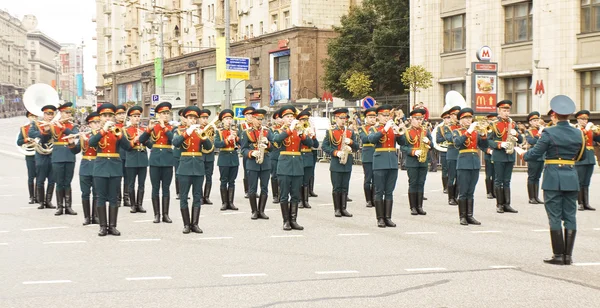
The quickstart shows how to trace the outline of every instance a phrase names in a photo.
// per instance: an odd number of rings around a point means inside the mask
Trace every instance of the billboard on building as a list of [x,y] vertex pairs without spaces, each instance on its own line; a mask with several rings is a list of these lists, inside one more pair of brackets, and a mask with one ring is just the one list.
[[289,80],[284,80],[274,81],[273,84],[273,100],[277,101],[280,100],[284,99],[289,100],[291,96],[291,80],[287,79]]
[[83,97],[84,95],[84,93],[83,74],[77,74],[76,76],[77,92],[77,96],[79,97]]

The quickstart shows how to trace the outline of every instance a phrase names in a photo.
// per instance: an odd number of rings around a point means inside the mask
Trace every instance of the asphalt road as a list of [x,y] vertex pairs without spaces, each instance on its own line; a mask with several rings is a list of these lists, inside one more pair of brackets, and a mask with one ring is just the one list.
[[[481,226],[459,226],[457,207],[448,206],[441,188],[440,173],[429,173],[426,186],[425,216],[411,216],[408,205],[406,172],[400,172],[395,193],[394,219],[398,228],[377,229],[374,209],[365,208],[362,190],[362,167],[354,166],[348,210],[355,215],[351,218],[334,218],[328,165],[318,163],[316,193],[320,196],[310,199],[313,209],[300,209],[298,222],[305,227],[304,231],[283,232],[279,207],[269,200],[266,213],[271,220],[250,221],[249,204],[240,191],[235,195],[239,212],[220,212],[219,191],[214,189],[211,198],[215,205],[203,205],[200,226],[205,233],[184,235],[177,203],[173,195],[171,215],[174,224],[153,224],[149,194],[145,199],[146,214],[130,214],[127,208],[121,208],[118,223],[122,236],[97,237],[98,225],[83,226],[78,177],[73,180],[74,208],[79,215],[54,217],[54,210],[39,210],[28,204],[25,163],[14,145],[17,126],[25,122],[24,118],[0,120],[0,274],[0,307],[401,307],[600,307],[600,212],[578,212],[578,229],[573,266],[551,266],[542,262],[551,252],[546,215],[543,206],[527,204],[526,173],[515,173],[513,177],[513,207],[519,210],[518,214],[496,214],[494,200],[485,200],[485,187],[481,179],[476,192],[475,217],[482,222]],[[600,192],[591,189],[592,206],[600,207]],[[596,173],[591,181],[596,188],[600,182],[600,176]],[[241,170],[238,180],[241,192]],[[218,182],[218,171],[212,180]],[[148,179],[146,191],[151,191]]]

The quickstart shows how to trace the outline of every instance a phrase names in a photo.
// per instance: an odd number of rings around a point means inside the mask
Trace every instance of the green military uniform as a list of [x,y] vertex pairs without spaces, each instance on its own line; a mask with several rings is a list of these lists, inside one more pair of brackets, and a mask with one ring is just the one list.
[[[25,155],[25,159],[26,163],[28,180],[29,200],[29,204],[37,203],[37,200],[35,196],[35,180],[36,176],[35,159],[35,152],[29,151]],[[31,129],[31,124],[28,124],[21,127],[17,139],[17,145],[20,146],[34,141],[27,137],[30,127]],[[26,118],[33,114],[26,112]]]
[[[73,178],[76,159],[74,154],[70,150],[68,146],[68,142],[62,138],[71,134],[76,134],[80,131],[71,122],[66,122],[59,125],[55,124],[50,127],[53,144],[54,144],[51,157],[52,165],[52,170],[56,184],[56,188],[57,210],[55,215],[62,215],[64,210],[64,214],[75,215],[78,214],[72,210],[72,199],[71,182]],[[71,109],[73,103],[67,102],[58,108],[59,112],[65,112]]]
[[[235,129],[228,129],[224,128],[216,133],[214,143],[215,147],[220,149],[217,161],[217,166],[219,167],[220,177],[220,191],[222,203],[221,211],[229,209],[234,210],[239,210],[234,204],[235,188],[235,182],[237,177],[239,166],[239,160],[237,148],[240,141],[240,136]],[[234,112],[229,109],[224,109],[219,115],[219,120],[223,121],[224,118],[229,117],[233,118]],[[236,136],[231,142],[228,137],[232,135]]]
[[[443,132],[444,140],[448,143],[448,147],[446,155],[446,159],[448,166],[448,182],[447,186],[448,194],[448,205],[457,205],[457,201],[456,198],[458,193],[457,180],[457,171],[456,167],[458,156],[458,149],[454,145],[452,139],[452,131],[461,127],[456,123],[454,123],[443,127]],[[458,106],[455,106],[448,110],[448,114],[456,114],[462,109]]]
[[[248,176],[246,166],[248,158],[244,156],[242,158],[244,175],[243,176],[243,181],[245,198],[249,198],[248,187],[249,189]],[[237,135],[239,136],[243,136],[243,134],[246,130],[250,128],[250,126],[247,122],[243,122],[238,125],[237,130],[238,128]],[[255,108],[251,106],[244,108],[242,111],[243,116],[246,117],[246,115],[251,114],[254,112]]]
[[[484,152],[485,170],[486,179],[485,177],[486,189],[487,199],[492,199],[496,198],[494,187],[495,177],[494,162],[493,164],[492,155],[493,149],[488,147]],[[491,113],[487,115],[487,118],[490,123],[497,120],[497,113]]]
[[[569,121],[559,121],[556,126],[547,128],[542,131],[541,136],[534,147],[523,156],[526,161],[534,160],[546,155],[544,174],[542,185],[544,192],[545,206],[549,221],[553,253],[553,257],[544,261],[551,264],[572,264],[572,253],[577,230],[576,219],[576,198],[580,188],[578,177],[574,162],[586,159],[585,138],[581,131],[569,125]],[[558,95],[550,101],[551,110],[559,115],[568,115],[573,113],[575,109],[575,103],[565,95]],[[561,224],[564,222],[564,238]]]
[[[52,199],[55,186],[54,175],[52,171],[51,153],[49,154],[44,154],[36,151],[35,155],[36,177],[36,189],[38,198],[37,198],[39,205],[38,209],[51,208],[56,208],[52,203]],[[34,122],[28,132],[28,137],[31,139],[39,139],[39,144],[44,148],[49,148],[51,141],[51,134],[50,130],[46,131],[41,127],[39,122]],[[54,113],[57,109],[55,106],[49,105],[42,107],[43,113],[50,112]],[[44,184],[47,178],[48,184],[46,189],[46,193],[44,193]]]
[[[272,145],[272,149],[270,153],[271,165],[271,187],[273,195],[273,203],[279,203],[279,182],[277,174],[277,169],[279,156],[281,151],[280,144],[274,142]],[[273,136],[279,133],[281,126],[274,123],[270,129]],[[274,120],[280,118],[279,110],[274,112],[273,117]]]
[[[177,174],[179,163],[181,156],[181,149],[182,148],[173,146],[174,169],[175,175],[175,184],[176,196],[176,200],[180,200],[180,186],[179,179],[177,175]],[[176,127],[173,130],[173,134],[175,135],[179,129],[185,130],[187,127],[181,123]],[[178,110],[178,115],[183,118],[183,111],[185,108]]]
[[[145,189],[145,182],[147,174],[148,162],[149,164],[147,149],[145,143],[140,143],[139,140],[144,131],[137,125],[132,125],[123,128],[123,136],[128,142],[125,147],[121,148],[125,150],[125,170],[127,185],[127,194],[124,193],[124,200],[129,200],[131,208],[130,213],[147,213],[143,206],[143,201]],[[132,106],[127,112],[127,116],[139,115],[143,112],[143,108],[139,106]],[[135,183],[136,178],[138,182],[136,195]],[[135,137],[138,137],[138,141],[134,143]]]
[[[118,192],[118,206],[121,206],[122,201],[124,206],[129,206],[131,205],[129,197],[128,183],[130,182],[128,173],[126,167],[127,150],[120,147],[119,152],[122,163],[123,173],[123,186],[119,185]],[[116,105],[116,114],[124,113],[127,111],[127,107],[123,105]],[[125,122],[119,122],[117,119],[115,126],[123,130],[125,129]]]
[[[356,134],[351,130],[349,130],[345,127],[338,127],[328,130],[322,143],[322,148],[324,152],[331,156],[330,166],[331,180],[333,188],[333,193],[334,213],[336,217],[353,217],[347,210],[347,198],[353,162],[353,157],[352,153],[358,150],[359,146]],[[333,112],[336,117],[347,117],[349,111],[345,108],[341,108]],[[347,160],[343,165],[340,161],[340,155],[347,155]]]
[[[312,141],[312,146],[302,145],[301,148],[301,154],[303,159],[304,169],[303,180],[302,185],[300,188],[300,196],[301,200],[298,208],[311,208],[309,202],[309,198],[311,189],[310,185],[312,177],[314,179],[315,168],[313,148],[319,148],[319,143],[315,134],[311,137],[309,136],[310,141]],[[311,115],[309,109],[305,109],[297,115],[296,120],[308,120]],[[303,133],[307,133],[306,131]],[[310,131],[310,125],[309,128]]]
[[[372,207],[374,206],[373,202],[375,191],[373,183],[373,157],[375,150],[374,143],[371,143],[368,139],[369,135],[374,131],[374,126],[366,124],[359,128],[359,137],[361,141],[361,160],[364,176],[363,187],[366,203],[366,207]],[[364,112],[365,116],[372,116],[376,115],[376,108],[369,108]]]
[[[586,145],[586,158],[576,162],[576,169],[578,174],[580,187],[578,198],[579,211],[588,210],[595,211],[595,208],[591,207],[589,203],[589,188],[591,179],[596,161],[593,143],[595,142],[600,142],[600,134],[593,131],[591,127],[578,127],[584,133]],[[590,112],[587,110],[582,110],[575,114],[577,119],[583,118],[584,119],[589,119]],[[592,123],[587,123],[587,126],[592,126]]]
[[[203,204],[207,204],[212,205],[212,201],[209,199],[211,194],[212,186],[212,177],[214,172],[215,152],[214,139],[215,141],[216,128],[212,127],[212,133],[208,135],[210,142],[211,146],[207,148],[201,148],[203,155],[205,174],[205,182],[203,192]],[[200,117],[205,117],[207,118],[211,115],[211,111],[207,109],[202,109],[201,112]],[[208,127],[203,127],[204,130]]]
[[[540,180],[544,165],[544,157],[540,157],[534,160],[527,161],[527,165],[528,179],[527,186],[529,201],[527,201],[531,204],[544,204],[539,198],[539,180]],[[540,137],[539,129],[531,127],[524,133],[526,142],[532,147],[536,144]],[[528,122],[532,120],[540,118],[540,112],[535,111],[528,114]]]
[[[439,153],[440,163],[442,167],[442,179],[443,193],[447,193],[448,177],[448,164],[447,160],[448,142],[449,141],[445,140],[444,130],[446,126],[443,121],[434,128],[433,133],[433,137],[434,147],[437,151]],[[443,118],[447,115],[448,111],[444,111],[441,116]]]
[[[492,158],[494,165],[495,177],[494,190],[496,191],[497,209],[498,213],[510,212],[511,213],[518,213],[518,211],[511,207],[511,191],[510,186],[513,168],[515,163],[515,153],[508,154],[502,145],[508,144],[507,140],[509,136],[515,133],[516,143],[519,144],[523,142],[523,137],[515,130],[515,124],[512,120],[499,118],[498,121],[491,124],[491,130],[488,134],[488,138],[489,148],[493,149]],[[504,100],[496,104],[497,108],[510,108],[513,103],[509,100]]]

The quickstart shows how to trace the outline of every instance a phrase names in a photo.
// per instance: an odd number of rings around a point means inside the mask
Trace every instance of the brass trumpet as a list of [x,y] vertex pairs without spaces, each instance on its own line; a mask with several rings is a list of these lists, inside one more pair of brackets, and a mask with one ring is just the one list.
[[121,128],[117,127],[116,127],[114,122],[110,122],[110,124],[108,130],[109,131],[113,133],[114,135],[118,137],[122,135],[122,131]]
[[487,135],[489,126],[490,125],[488,120],[486,116],[477,116],[476,115],[475,120],[477,123],[476,129],[480,135]]

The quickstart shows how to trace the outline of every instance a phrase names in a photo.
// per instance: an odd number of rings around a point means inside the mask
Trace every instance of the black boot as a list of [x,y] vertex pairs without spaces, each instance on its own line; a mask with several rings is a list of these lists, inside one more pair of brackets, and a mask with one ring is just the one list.
[[259,215],[258,213],[257,198],[256,193],[252,193],[250,194],[249,195],[249,199],[251,210],[251,219],[254,220],[258,219]]
[[42,187],[36,187],[37,194],[38,198],[38,205],[39,203],[38,209],[44,209],[45,207],[45,197],[44,188],[42,184]]
[[310,189],[309,185],[301,187],[303,188],[303,196],[304,200],[303,202],[304,208],[306,208],[310,209],[311,207],[309,203]]
[[540,192],[539,186],[539,182],[534,184],[534,197],[537,203],[540,204],[544,204],[544,202],[540,199],[539,198],[539,190]]
[[[408,193],[408,194],[410,210],[411,210],[411,215],[418,215],[417,206],[417,193],[411,192]],[[449,188],[449,195],[451,190]]]
[[172,223],[172,221],[169,216],[170,198],[168,197],[163,196],[162,199],[162,222],[168,223]]
[[29,204],[33,204],[36,203],[35,200],[35,191],[34,184],[32,183],[28,183],[29,195]]
[[108,234],[107,227],[107,219],[106,206],[104,205],[97,207],[97,208],[99,219],[99,224],[100,226],[98,235],[101,236],[105,236]]
[[72,208],[72,190],[69,188],[63,192],[64,196],[65,204],[65,214],[70,215],[77,215],[77,211],[76,213]]
[[233,187],[229,187],[228,190],[228,207],[229,209],[237,211],[238,209],[234,204],[234,198],[235,188]]
[[318,196],[314,191],[314,180],[315,180],[314,176],[309,178],[309,196],[312,197],[318,197]]
[[385,228],[386,226],[384,218],[384,213],[385,211],[384,206],[384,202],[383,200],[377,201],[375,199],[374,203],[376,214],[378,228]]
[[446,194],[448,193],[448,177],[442,177],[443,193]]
[[369,207],[373,207],[373,202],[372,198],[371,189],[369,188],[363,188],[365,196],[366,203],[366,207],[371,208]]
[[495,186],[494,189],[496,193],[496,197],[497,203],[496,205],[497,209],[497,213],[504,213],[504,196],[503,189],[500,187]]
[[180,210],[184,226],[183,231],[182,229],[183,234],[188,234],[191,232],[190,227],[191,224],[190,219],[190,215],[189,208],[183,208],[181,209]]
[[91,207],[90,206],[90,200],[88,199],[83,199],[82,202],[82,206],[84,215],[84,219],[83,226],[88,225],[91,223],[90,214]]
[[248,184],[248,180],[245,176],[243,179],[244,191],[244,198],[249,198],[248,189],[249,185]]
[[92,199],[91,209],[92,207],[91,220],[91,224],[100,224],[98,214],[97,203],[97,199],[98,198],[94,197]]
[[352,217],[353,215],[347,211],[347,192],[343,193],[342,192],[342,196],[340,206],[340,210],[343,217]]
[[131,202],[130,197],[129,191],[126,183],[123,180],[123,202],[124,206],[128,207],[133,205],[136,203]]
[[292,230],[290,223],[290,212],[289,205],[287,201],[283,201],[280,203],[281,213],[282,211],[283,225],[283,230],[288,231]]
[[396,225],[391,219],[393,204],[393,200],[384,200],[385,214],[384,222],[387,227],[396,227]]
[[203,230],[199,228],[198,223],[199,225],[199,218],[201,210],[201,208],[199,207],[192,207],[192,221],[190,227],[191,231],[194,233],[203,233]]
[[492,181],[488,179],[485,180],[486,188],[487,199],[494,199],[495,197],[493,192],[494,188],[493,181]]
[[118,212],[119,208],[116,206],[109,206],[109,222],[108,233],[115,236],[121,236],[120,232],[116,229],[117,223]]
[[290,225],[293,230],[302,230],[305,228],[304,227],[298,224],[296,220],[297,220],[298,210],[298,203],[293,203],[292,201],[290,208]]
[[53,193],[54,195],[55,184],[49,184],[46,190],[45,203],[45,208],[55,209],[56,208],[52,203]]
[[[135,198],[137,210],[138,213],[144,213],[148,212],[144,209],[143,205],[144,193],[144,189],[139,189]],[[133,195],[134,191],[132,190],[131,194]]]
[[468,223],[471,224],[476,225],[480,225],[482,224],[473,217],[474,205],[474,200],[472,199],[467,199],[467,216],[466,218]]
[[449,183],[448,188],[448,204],[451,205],[457,205],[457,203],[455,193],[455,185],[450,185]]
[[259,198],[258,205],[258,218],[263,219],[269,219],[269,218],[265,213],[265,209],[268,196],[267,194],[261,194]]
[[229,201],[228,197],[228,193],[227,188],[220,188],[220,192],[222,203],[222,205],[220,210],[223,211],[227,210]]
[[337,192],[332,193],[332,194],[334,209],[334,216],[337,217],[342,217],[341,210],[341,200],[342,196],[341,193]]
[[546,263],[558,265],[564,265],[565,263],[564,259],[565,249],[565,244],[563,240],[563,233],[561,229],[557,230],[550,230],[551,242],[553,252],[553,256],[551,258],[542,260]]
[[137,213],[137,210],[138,202],[136,202],[136,199],[135,188],[132,188],[129,192],[128,194],[130,203],[130,213]]
[[462,225],[468,225],[468,222],[466,218],[467,216],[467,200],[465,199],[458,199],[457,202],[458,200],[459,217],[461,226]]
[[528,197],[529,201],[527,202],[530,204],[538,204],[536,200],[535,201],[534,192],[534,185],[530,183],[527,184]]
[[57,216],[63,215],[64,209],[64,195],[65,191],[63,190],[57,190],[56,192],[57,206],[57,210],[54,215]]
[[299,189],[300,195],[300,199],[299,208],[304,208],[304,199],[305,201],[304,194],[304,186],[300,186]]
[[578,210],[580,211],[584,211],[585,209],[583,203],[584,205],[583,191],[583,187],[580,186],[578,193]]
[[276,180],[275,182],[272,177],[271,179],[271,186],[273,194],[273,203],[279,203],[279,186]]
[[153,223],[160,223],[160,201],[159,197],[152,197],[152,203],[153,207],[154,217]]
[[572,263],[572,254],[577,230],[573,230],[565,229],[564,240],[565,247],[564,256],[564,264],[567,265],[571,265]]
[[518,211],[511,207],[511,192],[510,188],[505,187],[503,188],[504,198],[504,210],[505,212],[514,213],[518,213]]
[[213,205],[211,204],[213,204],[211,200],[209,199],[212,187],[212,182],[210,183],[205,183],[205,185],[203,193],[204,197],[203,200],[203,204]]
[[175,176],[175,182],[176,196],[176,200],[180,200],[180,187],[179,180],[177,176]]
[[426,215],[427,213],[423,209],[424,192],[417,192],[417,213],[420,215]]
[[596,209],[590,206],[589,201],[589,186],[587,187],[582,187],[583,189],[583,195],[582,193],[583,201],[583,206],[585,210],[595,211]]

